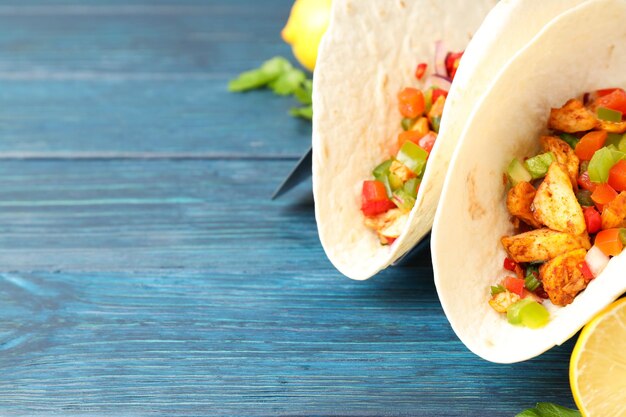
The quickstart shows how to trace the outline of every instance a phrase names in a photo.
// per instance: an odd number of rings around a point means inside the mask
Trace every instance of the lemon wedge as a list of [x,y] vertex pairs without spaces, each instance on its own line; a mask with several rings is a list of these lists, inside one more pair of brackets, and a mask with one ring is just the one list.
[[297,60],[306,68],[313,72],[315,66],[320,42],[328,26],[330,16],[331,0],[296,0],[291,10],[289,18],[286,25],[281,33],[283,40],[287,43],[292,46],[292,50]]
[[626,417],[626,297],[613,303],[597,315],[592,321],[587,324],[581,333],[572,354],[570,364],[570,383],[574,399],[584,417]]

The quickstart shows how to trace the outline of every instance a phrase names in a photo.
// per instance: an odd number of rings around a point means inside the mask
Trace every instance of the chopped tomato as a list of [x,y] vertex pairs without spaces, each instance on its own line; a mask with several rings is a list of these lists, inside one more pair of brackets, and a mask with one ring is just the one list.
[[445,60],[445,64],[448,75],[450,79],[454,79],[455,76],[460,63],[461,58],[464,52],[459,52],[457,53],[448,53]]
[[419,139],[417,143],[421,148],[425,150],[430,154],[431,151],[434,145],[437,138],[437,134],[431,131],[426,135]]
[[607,89],[601,89],[596,91],[597,98],[598,97],[602,97],[614,92],[616,90],[621,90],[621,88],[611,88]]
[[508,270],[512,272],[514,272],[516,268],[517,264],[516,262],[511,259],[507,257],[505,257],[504,260],[503,267]]
[[591,196],[592,200],[597,204],[602,206],[611,202],[618,194],[610,185],[602,183],[604,184],[598,184],[595,190]]
[[600,231],[596,236],[594,244],[596,246],[607,256],[615,256],[620,254],[624,246],[619,236],[620,228],[614,228]]
[[385,212],[395,207],[395,204],[388,198],[385,186],[382,182],[374,180],[369,181],[364,181],[362,189],[362,203],[361,210],[365,216],[374,216]]
[[602,222],[600,213],[593,207],[583,207],[583,212],[588,233],[591,234],[598,232],[601,228]]
[[407,130],[409,131],[404,131],[399,134],[398,137],[398,143],[400,147],[407,141],[410,141],[416,143],[414,144],[418,144],[418,142],[424,135],[425,134],[421,132],[416,130]]
[[607,136],[607,131],[592,131],[583,136],[576,146],[575,151],[576,155],[582,160],[587,161],[591,160],[595,152],[603,147],[605,143]]
[[386,241],[387,241],[387,245],[390,245],[394,243],[397,238],[385,237]]
[[416,69],[415,75],[418,80],[422,80],[422,79],[424,76],[427,69],[427,64],[425,63],[419,63]]
[[504,285],[507,290],[518,295],[522,298],[524,295],[524,287],[525,283],[524,279],[517,278],[511,277],[506,277],[504,280]]
[[448,91],[441,89],[434,89],[432,93],[432,103],[436,103],[438,98],[441,96],[442,96],[447,99]]
[[617,191],[626,191],[626,160],[620,160],[610,169],[609,174],[608,183],[611,187]]
[[592,192],[596,189],[597,185],[597,184],[591,181],[589,177],[588,171],[584,171],[578,178],[578,184],[582,189],[587,190]]
[[[604,107],[624,113],[626,113],[626,93],[623,89],[615,89],[609,93],[598,97],[595,102],[597,107]],[[609,91],[607,90],[599,90],[597,95],[601,95],[600,91]]]
[[423,93],[418,89],[407,87],[402,90],[398,95],[399,105],[399,110],[402,115],[407,118],[415,118],[423,114],[425,107],[425,101]]
[[586,281],[589,281],[594,279],[595,278],[589,267],[585,261],[582,261],[578,266],[584,277]]

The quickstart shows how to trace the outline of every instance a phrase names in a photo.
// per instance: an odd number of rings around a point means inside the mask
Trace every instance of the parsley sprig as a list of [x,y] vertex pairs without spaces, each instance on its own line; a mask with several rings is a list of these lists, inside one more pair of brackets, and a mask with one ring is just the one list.
[[243,92],[256,89],[267,88],[271,89],[275,94],[282,96],[287,96],[292,95],[303,105],[291,109],[290,114],[295,117],[299,117],[310,120],[312,117],[312,80],[302,71],[296,68],[286,59],[282,57],[275,57],[262,64],[259,68],[241,73],[238,77],[230,81],[228,85],[229,92]]

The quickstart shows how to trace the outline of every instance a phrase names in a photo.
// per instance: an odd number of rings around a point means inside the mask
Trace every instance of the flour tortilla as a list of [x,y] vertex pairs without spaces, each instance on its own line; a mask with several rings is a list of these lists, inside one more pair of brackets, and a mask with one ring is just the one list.
[[513,232],[505,204],[506,192],[501,177],[512,157],[531,156],[540,149],[538,138],[546,129],[550,108],[562,106],[568,99],[595,89],[626,86],[626,3],[622,0],[591,0],[561,15],[544,28],[500,73],[490,91],[475,108],[454,155],[448,172],[433,229],[431,245],[437,290],[444,310],[455,332],[468,348],[486,360],[503,363],[522,361],[536,356],[571,337],[598,312],[626,291],[626,253],[613,258],[605,270],[567,307],[557,307],[548,302],[544,303],[551,312],[551,320],[546,327],[536,330],[510,325],[504,316],[494,311],[488,304],[490,287],[503,274],[502,261],[506,255],[500,243],[500,237]]
[[[564,11],[582,2],[582,0],[554,0],[539,2],[524,0],[477,0],[470,2],[458,0],[334,0],[330,25],[320,48],[314,79],[313,96],[314,109],[313,128],[313,184],[319,235],[327,255],[336,268],[348,277],[359,280],[367,279],[394,262],[418,243],[430,230],[450,158],[474,105],[486,92],[498,72],[545,24]],[[382,246],[375,233],[364,226],[364,218],[360,210],[360,195],[363,180],[371,179],[372,169],[389,157],[389,149],[400,131],[400,115],[397,109],[397,93],[404,87],[418,85],[413,74],[417,63],[426,60],[432,70],[436,40],[444,40],[448,50],[465,52],[447,101],[437,142],[430,156],[417,200],[403,233],[392,246]]]

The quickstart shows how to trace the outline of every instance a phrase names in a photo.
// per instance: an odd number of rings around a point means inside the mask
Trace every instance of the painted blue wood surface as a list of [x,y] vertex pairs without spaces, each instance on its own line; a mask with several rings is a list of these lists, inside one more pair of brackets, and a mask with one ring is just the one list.
[[367,282],[353,282],[339,275],[326,260],[317,237],[309,185],[304,184],[282,200],[271,202],[268,197],[309,141],[310,125],[285,116],[291,102],[262,93],[231,95],[223,87],[229,77],[273,55],[290,53],[277,36],[289,9],[290,0],[246,1],[60,1],[0,1],[0,368],[0,415],[58,416],[173,415],[511,416],[540,400],[572,405],[566,373],[572,342],[529,362],[505,366],[486,363],[468,352],[452,332],[437,300],[428,252],[419,254],[408,267],[392,268]]

